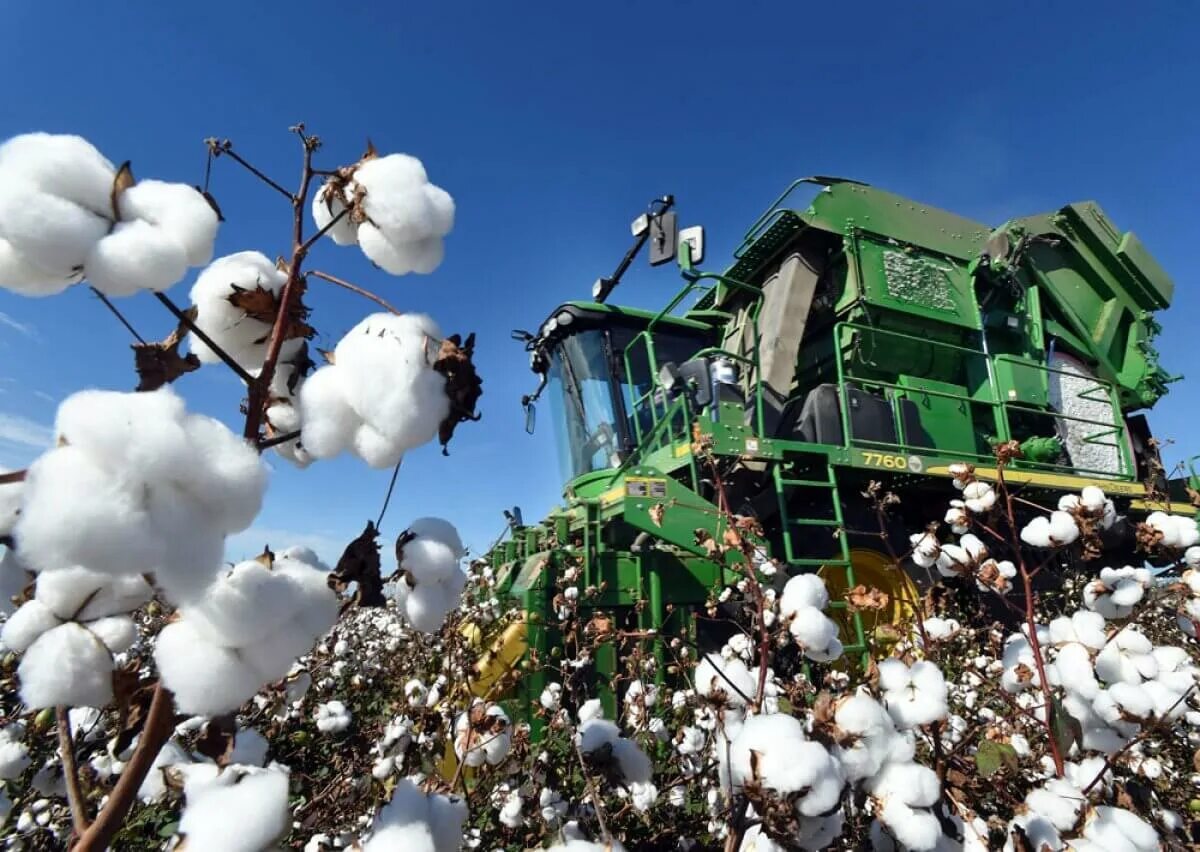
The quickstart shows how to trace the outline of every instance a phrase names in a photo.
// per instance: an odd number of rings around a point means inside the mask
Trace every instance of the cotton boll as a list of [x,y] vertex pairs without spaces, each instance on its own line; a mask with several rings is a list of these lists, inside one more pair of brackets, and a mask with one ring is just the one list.
[[301,608],[301,590],[286,576],[278,574],[255,559],[238,564],[221,576],[202,599],[181,609],[182,614],[195,630],[211,643],[233,648],[251,644],[275,630]]
[[123,220],[141,220],[153,226],[183,251],[187,266],[199,266],[210,262],[219,221],[216,211],[200,192],[186,184],[164,182],[155,180],[143,180],[122,192],[118,203]]
[[743,707],[755,698],[757,690],[757,682],[751,675],[745,664],[739,660],[722,661],[707,653],[694,671],[696,692],[710,698],[722,697],[727,706]]
[[941,834],[940,825],[935,815],[929,810],[939,799],[941,792],[937,776],[930,768],[914,763],[889,763],[882,768],[878,774],[864,782],[864,788],[877,802],[877,815],[899,842],[910,849],[934,849]]
[[1025,805],[1034,813],[1045,818],[1059,831],[1068,831],[1074,827],[1086,799],[1081,790],[1064,779],[1051,779],[1043,786],[1032,791],[1026,796]]
[[[11,534],[19,516],[24,489],[23,481],[14,483],[0,484],[0,537],[7,536]],[[0,467],[0,473],[8,473],[7,468]]]
[[1153,582],[1149,571],[1143,568],[1124,567],[1119,569],[1105,568],[1101,570],[1099,578],[1088,583],[1083,589],[1083,601],[1085,606],[1106,618],[1115,619],[1128,617],[1132,612]]
[[590,718],[581,722],[576,732],[575,740],[582,753],[588,754],[606,745],[611,746],[620,738],[620,729],[615,723],[599,718]]
[[1046,548],[1051,546],[1050,523],[1048,518],[1040,516],[1031,521],[1023,527],[1020,533],[1021,540],[1032,547]]
[[175,694],[176,704],[181,712],[202,715],[216,715],[234,711],[257,692],[262,684],[255,671],[242,660],[234,650],[218,647],[207,642],[185,620],[167,624],[157,637],[154,659],[164,685]]
[[816,608],[809,607],[795,612],[789,625],[789,631],[797,643],[804,651],[805,655],[814,660],[825,662],[841,656],[843,646],[838,638],[838,626]]
[[1155,852],[1160,848],[1159,837],[1153,827],[1131,812],[1121,808],[1106,806],[1097,806],[1092,812],[1083,829],[1083,837],[1105,850],[1128,850],[1128,852]]
[[[246,251],[218,258],[203,270],[190,291],[190,299],[197,312],[194,322],[199,328],[246,369],[257,369],[265,359],[271,326],[249,316],[228,299],[235,294],[235,287],[245,291],[254,291],[260,288],[276,296],[280,294],[288,276],[265,256],[258,252]],[[193,334],[188,335],[189,348],[204,363],[218,363],[221,359],[214,351]]]
[[299,400],[304,446],[314,458],[332,458],[352,446],[361,419],[347,401],[341,381],[342,375],[335,369],[326,367],[318,370],[305,381],[300,390]]
[[88,622],[84,626],[114,654],[125,652],[132,646],[137,637],[137,630],[132,618],[125,616],[110,616]]
[[881,767],[891,756],[891,743],[898,735],[889,713],[868,693],[860,692],[838,703],[834,718],[838,730],[846,734],[844,745],[837,746],[834,751],[844,771],[848,781],[853,782],[875,775]]
[[185,414],[185,402],[167,386],[152,392],[132,394],[112,391],[86,390],[73,394],[60,402],[55,419],[55,432],[61,441],[85,452],[88,457],[118,476],[126,474],[152,479],[178,474],[190,459],[181,422]]
[[996,503],[996,494],[992,486],[988,483],[977,480],[969,483],[963,488],[963,501],[966,508],[973,513],[987,513]]
[[57,295],[72,285],[77,279],[77,275],[51,272],[38,267],[31,262],[0,234],[0,287],[28,297],[41,297]]
[[752,782],[757,782],[781,795],[796,795],[796,810],[803,816],[816,816],[830,811],[840,798],[843,780],[840,767],[820,744],[806,740],[801,722],[790,715],[772,714],[749,717],[731,744],[729,757],[731,781],[736,788]]
[[919,661],[908,667],[898,659],[888,659],[879,664],[880,687],[883,691],[883,702],[896,724],[902,728],[912,728],[945,718],[947,713],[946,696],[946,685],[941,672],[934,664],[927,661]]
[[780,600],[780,616],[786,619],[807,608],[824,609],[829,603],[828,593],[823,580],[817,574],[801,574],[791,578],[784,587]]
[[1083,488],[1079,499],[1082,505],[1086,508],[1092,511],[1104,510],[1106,503],[1106,496],[1101,488],[1094,486],[1087,486]]
[[30,466],[26,479],[26,495],[22,512],[14,531],[24,560],[33,570],[40,571],[81,564],[98,571],[114,574],[127,573],[136,566],[152,567],[162,561],[162,544],[154,534],[139,494],[132,492],[122,480],[97,465],[80,447],[64,446],[43,454]]
[[29,708],[35,709],[60,705],[104,707],[112,700],[112,681],[113,661],[108,651],[93,634],[78,624],[66,623],[45,632],[27,648],[18,668],[21,698]]
[[110,210],[113,183],[116,172],[114,165],[86,140],[76,135],[36,132],[16,136],[0,144],[0,176],[10,179],[17,175],[46,192],[59,196],[101,215]]
[[56,276],[71,276],[83,266],[93,245],[107,234],[111,225],[110,220],[67,199],[41,190],[35,185],[5,170],[0,172],[0,233],[28,262]]
[[154,592],[141,575],[107,575],[78,566],[39,573],[36,582],[36,599],[50,609],[59,619],[86,621],[131,611],[149,600]]
[[188,258],[184,247],[168,233],[142,220],[118,222],[111,232],[94,243],[84,262],[88,282],[105,294],[112,296],[129,296],[141,290],[165,290],[183,278],[188,267]]
[[215,775],[207,773],[187,773],[184,791],[186,802],[177,831],[186,837],[187,848],[202,852],[221,850],[225,852],[260,852],[288,832],[291,822],[291,814],[288,802],[288,768],[273,763],[267,770],[249,766],[229,765]]
[[204,507],[206,516],[227,535],[247,529],[261,509],[268,474],[256,450],[240,436],[235,434],[219,421],[203,415],[191,414],[184,419],[184,426],[188,443],[197,458],[203,459],[203,464],[188,472],[187,489]]
[[[314,196],[311,207],[312,218],[318,230],[325,228],[345,207],[339,193],[333,192],[330,183],[320,188]],[[339,246],[353,245],[357,243],[357,227],[347,215],[342,217],[326,234]]]
[[1073,642],[1078,642],[1090,649],[1099,650],[1107,643],[1106,628],[1104,617],[1098,613],[1079,609],[1069,617],[1063,616],[1052,620],[1048,627],[1048,639],[1051,644],[1058,645]]
[[911,556],[915,564],[923,568],[932,568],[938,561],[941,551],[941,545],[937,538],[929,533],[917,533],[910,536],[910,541],[913,549]]
[[0,631],[0,643],[7,649],[16,653],[23,653],[42,635],[60,625],[62,621],[44,604],[36,598],[25,603],[8,618]]
[[1146,636],[1130,627],[1126,627],[1115,635],[1098,654],[1095,661],[1095,670],[1098,677],[1108,683],[1126,682],[1136,684],[1147,678],[1153,678],[1157,673],[1157,664],[1152,655],[1153,645]]
[[459,533],[452,523],[444,519],[433,517],[423,517],[415,520],[409,524],[408,531],[416,536],[418,540],[427,539],[442,543],[448,547],[457,558],[464,556],[466,552]]
[[1067,689],[1087,699],[1094,698],[1100,687],[1095,677],[1088,649],[1081,644],[1072,642],[1060,648],[1053,663],[1055,676],[1058,682]]
[[379,813],[371,838],[364,846],[364,852],[457,852],[463,842],[463,827],[467,817],[465,802],[457,797],[428,796],[420,791],[410,779],[402,778],[397,784],[391,800]]

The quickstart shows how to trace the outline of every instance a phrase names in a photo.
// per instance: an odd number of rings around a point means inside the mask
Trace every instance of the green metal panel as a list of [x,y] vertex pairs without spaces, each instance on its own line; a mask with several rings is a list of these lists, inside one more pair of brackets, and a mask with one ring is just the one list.
[[862,297],[871,304],[912,315],[937,323],[954,325],[972,329],[980,328],[979,312],[965,264],[956,264],[926,253],[864,239],[857,242],[862,277]]
[[996,388],[996,393],[1001,400],[1037,406],[1047,406],[1049,402],[1048,375],[1043,365],[1032,360],[1013,358],[998,358],[994,360]]
[[[901,387],[897,392],[898,397],[912,400],[916,406],[921,426],[931,440],[932,446],[944,450],[973,453],[977,450],[973,419],[970,406],[964,399],[968,394],[965,386],[912,376],[901,375],[898,382]],[[915,445],[911,436],[907,436],[909,445]]]

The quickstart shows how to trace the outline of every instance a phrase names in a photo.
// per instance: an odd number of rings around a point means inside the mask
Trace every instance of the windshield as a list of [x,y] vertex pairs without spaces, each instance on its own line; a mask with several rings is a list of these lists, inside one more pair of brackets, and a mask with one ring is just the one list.
[[[651,380],[644,344],[636,344],[630,359],[634,374],[633,385],[626,381],[623,351],[636,332],[623,328],[582,330],[560,341],[554,348],[546,393],[554,422],[561,470],[567,481],[590,472],[619,466],[633,443],[635,432],[630,414],[633,402],[649,391]],[[656,360],[682,362],[706,345],[701,334],[655,334]],[[643,422],[652,415],[644,405],[634,416]],[[644,431],[648,424],[641,422]]]

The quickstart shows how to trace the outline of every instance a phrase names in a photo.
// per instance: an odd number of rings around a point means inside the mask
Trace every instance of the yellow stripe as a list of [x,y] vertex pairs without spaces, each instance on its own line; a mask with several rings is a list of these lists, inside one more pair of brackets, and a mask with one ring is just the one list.
[[[1080,489],[1086,486],[1095,486],[1101,488],[1106,494],[1126,496],[1145,496],[1146,490],[1142,483],[1098,479],[1062,474],[1007,469],[1004,474],[1005,481],[1017,484],[1033,484],[1065,489]],[[994,481],[998,479],[998,471],[994,468],[976,467],[974,471],[976,476]],[[948,464],[927,467],[926,472],[933,475],[951,475]]]
[[674,456],[678,458],[686,456],[691,453],[691,444],[682,444],[674,447]]
[[622,485],[601,494],[600,499],[601,505],[605,506],[613,504],[622,500],[625,495],[625,487],[623,483]]

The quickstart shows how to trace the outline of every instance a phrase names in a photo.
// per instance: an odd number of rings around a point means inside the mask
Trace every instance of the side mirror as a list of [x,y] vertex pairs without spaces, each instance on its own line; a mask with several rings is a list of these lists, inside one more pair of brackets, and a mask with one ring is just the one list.
[[689,251],[690,265],[698,265],[704,261],[704,226],[691,226],[680,231],[678,237],[679,252]]
[[678,227],[676,214],[671,210],[651,217],[649,225],[649,261],[651,266],[658,266],[669,262],[675,258],[678,244]]
[[530,435],[534,434],[536,426],[536,408],[534,402],[530,401],[525,404],[525,431]]

